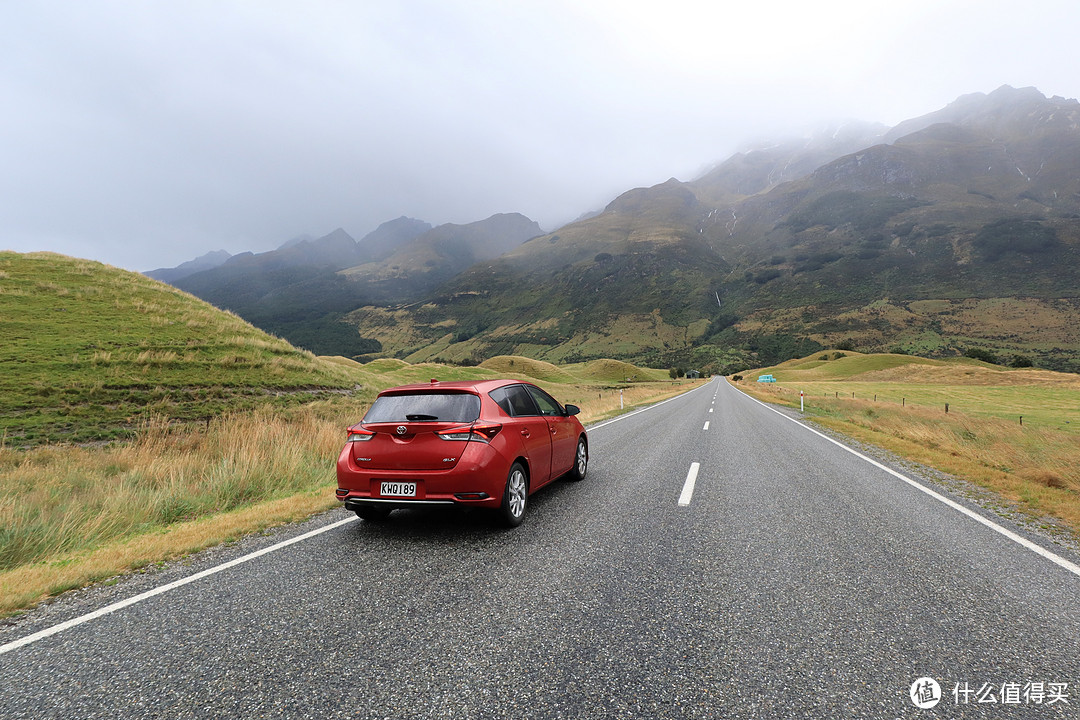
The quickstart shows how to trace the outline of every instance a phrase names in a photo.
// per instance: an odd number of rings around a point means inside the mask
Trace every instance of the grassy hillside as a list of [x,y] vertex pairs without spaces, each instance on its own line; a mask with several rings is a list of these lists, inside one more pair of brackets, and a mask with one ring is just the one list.
[[0,254],[0,360],[0,434],[11,446],[57,441],[80,442],[130,436],[139,425],[161,415],[175,421],[206,421],[227,411],[267,405],[288,406],[327,393],[353,392],[359,380],[355,370],[322,360],[166,284],[98,263],[51,254],[20,254],[4,252]]

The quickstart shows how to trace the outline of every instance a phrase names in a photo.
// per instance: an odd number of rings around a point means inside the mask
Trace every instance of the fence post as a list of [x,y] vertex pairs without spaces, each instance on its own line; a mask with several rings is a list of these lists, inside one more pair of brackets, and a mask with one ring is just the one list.
[[949,404],[947,403],[945,403],[945,413],[947,414],[949,410]]

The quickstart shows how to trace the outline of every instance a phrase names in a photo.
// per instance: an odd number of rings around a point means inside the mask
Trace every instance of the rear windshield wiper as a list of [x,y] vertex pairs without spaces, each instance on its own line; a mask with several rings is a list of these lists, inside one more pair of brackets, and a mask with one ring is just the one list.
[[416,422],[429,421],[437,421],[439,418],[436,416],[425,414],[407,414],[406,417],[408,421]]

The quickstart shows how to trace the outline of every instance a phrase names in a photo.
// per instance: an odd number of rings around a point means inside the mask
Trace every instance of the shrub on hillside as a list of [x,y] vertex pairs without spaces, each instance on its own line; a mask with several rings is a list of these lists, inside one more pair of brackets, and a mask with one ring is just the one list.
[[972,347],[966,349],[964,352],[964,356],[992,364],[999,364],[999,358],[992,352],[983,348]]
[[1016,218],[1010,218],[989,223],[983,226],[976,234],[974,241],[975,246],[980,249],[985,259],[992,261],[997,260],[1010,253],[1017,253],[1027,255],[1046,253],[1056,249],[1060,242],[1055,229],[1044,225],[1041,221]]

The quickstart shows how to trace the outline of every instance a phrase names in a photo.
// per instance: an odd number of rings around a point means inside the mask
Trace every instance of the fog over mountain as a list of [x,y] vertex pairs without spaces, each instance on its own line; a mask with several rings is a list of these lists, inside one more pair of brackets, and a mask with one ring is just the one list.
[[105,3],[5,3],[0,10],[0,82],[7,110],[0,119],[0,247],[19,251],[48,250],[101,260],[136,270],[174,266],[213,251],[264,253],[301,234],[321,238],[338,227],[358,239],[391,217],[409,216],[435,225],[470,223],[500,213],[521,213],[549,231],[604,206],[627,188],[654,185],[672,176],[688,182],[739,150],[850,118],[889,125],[938,109],[965,93],[1034,86],[1049,96],[1080,97],[1073,50],[1080,6],[1059,0],[1026,2],[947,0],[726,3],[547,2],[401,3],[150,3],[118,0]]

